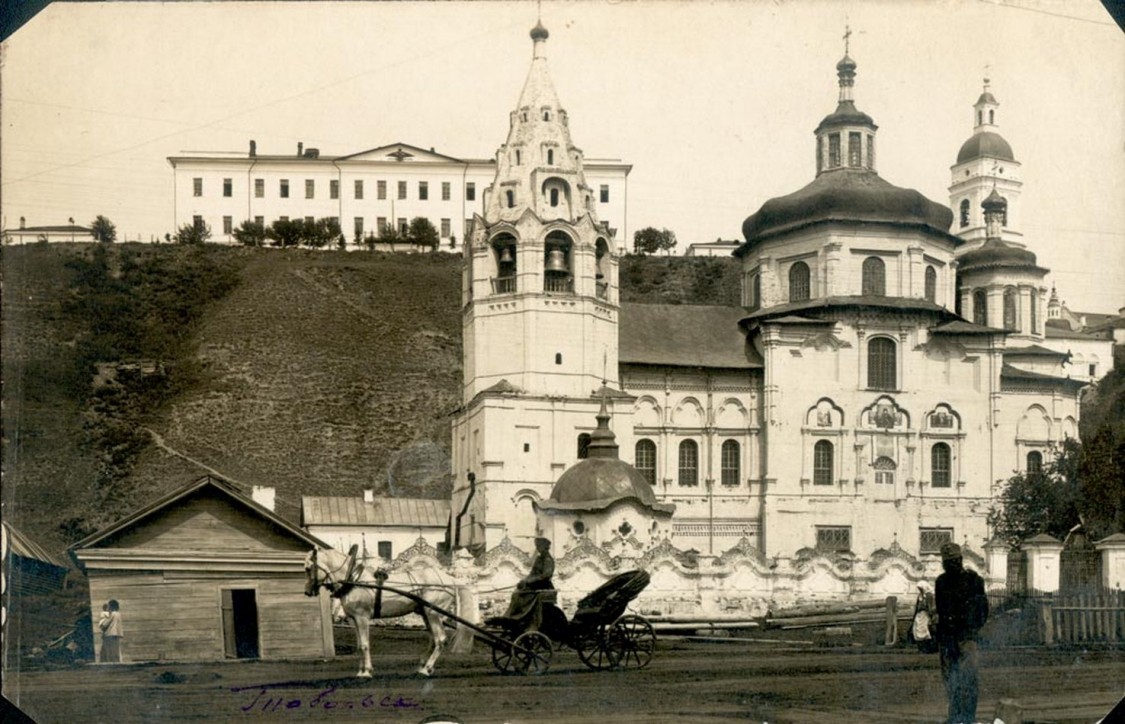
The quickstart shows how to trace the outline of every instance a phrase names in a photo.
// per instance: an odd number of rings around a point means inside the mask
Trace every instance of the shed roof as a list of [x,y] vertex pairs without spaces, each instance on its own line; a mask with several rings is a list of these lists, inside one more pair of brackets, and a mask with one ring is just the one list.
[[745,310],[740,307],[651,304],[627,304],[621,304],[619,332],[619,359],[620,363],[697,367],[748,369],[762,368],[762,360],[748,343],[738,323],[745,315]]
[[1022,380],[1026,381],[1056,384],[1062,386],[1083,387],[1088,383],[1074,379],[1067,377],[1058,377],[1041,373],[1020,369],[1008,363],[1003,363],[1001,370],[1001,375],[1002,379]]
[[1035,356],[1065,358],[1069,356],[1068,354],[1060,351],[1050,349],[1040,345],[1033,344],[1020,347],[1006,347],[1004,350],[1004,356]]
[[1004,330],[976,324],[965,320],[958,319],[935,326],[930,329],[931,333],[958,334],[1006,334]]
[[302,525],[372,526],[429,527],[445,528],[448,524],[451,506],[449,499],[375,497],[372,502],[366,502],[363,497],[337,496],[302,496]]
[[6,531],[12,553],[23,558],[35,560],[64,569],[68,566],[59,558],[51,553],[6,522],[2,526]]
[[205,475],[139,508],[130,514],[86,538],[71,546],[70,551],[73,555],[75,551],[92,547],[115,535],[134,527],[158,514],[176,503],[205,489],[211,489],[218,492],[249,512],[268,521],[285,533],[297,538],[313,547],[330,548],[328,544],[295,525],[242,493],[233,483],[210,475]]

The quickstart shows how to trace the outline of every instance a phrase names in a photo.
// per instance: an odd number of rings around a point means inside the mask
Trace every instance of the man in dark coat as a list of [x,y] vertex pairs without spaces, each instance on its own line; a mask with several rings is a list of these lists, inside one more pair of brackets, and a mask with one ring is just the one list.
[[541,608],[537,591],[554,589],[552,578],[555,566],[554,560],[550,552],[550,540],[538,536],[535,540],[536,552],[530,572],[517,584],[517,590],[513,592],[506,618],[523,619],[530,616],[528,630],[538,630],[541,623]]
[[950,542],[941,546],[943,573],[937,578],[935,586],[935,599],[937,614],[937,637],[941,669],[949,704],[947,724],[973,724],[976,720],[979,680],[977,635],[988,617],[988,603],[982,578],[976,573],[963,567],[962,551],[957,544]]

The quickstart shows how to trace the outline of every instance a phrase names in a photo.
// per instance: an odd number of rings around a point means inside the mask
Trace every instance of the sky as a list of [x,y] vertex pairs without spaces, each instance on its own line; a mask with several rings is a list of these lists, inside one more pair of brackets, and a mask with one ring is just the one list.
[[191,152],[245,152],[253,138],[260,154],[295,153],[298,141],[337,156],[400,141],[456,157],[489,158],[503,141],[532,56],[529,32],[539,14],[551,35],[545,47],[554,84],[569,115],[572,138],[588,158],[617,158],[633,165],[628,184],[628,229],[658,226],[675,231],[682,251],[688,243],[740,238],[741,222],[770,198],[796,191],[815,177],[813,129],[837,102],[836,62],[843,56],[845,27],[851,28],[849,55],[858,63],[855,103],[878,123],[879,175],[948,206],[949,168],[973,128],[972,108],[987,73],[999,104],[998,125],[1023,167],[1022,232],[1071,309],[1110,313],[1125,305],[1125,36],[1096,0],[872,0],[865,2],[794,0],[723,2],[632,1],[544,2],[296,2],[56,3],[46,8],[0,45],[0,222],[4,226],[88,223],[99,213],[115,222],[120,238],[148,240],[173,230],[172,169],[166,157]]

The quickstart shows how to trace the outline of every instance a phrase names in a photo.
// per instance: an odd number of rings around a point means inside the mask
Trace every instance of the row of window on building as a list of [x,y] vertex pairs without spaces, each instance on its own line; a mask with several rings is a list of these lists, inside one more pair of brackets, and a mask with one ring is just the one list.
[[[874,169],[875,165],[875,138],[873,134],[866,134],[854,131],[846,133],[847,146],[846,151],[848,167]],[[824,137],[817,137],[817,172],[824,170],[842,167],[844,152],[842,145],[844,138],[840,133],[827,134],[827,149],[824,148]],[[866,154],[864,154],[864,136],[866,136]]]
[[[886,296],[886,265],[883,259],[875,256],[865,258],[862,265],[861,294],[865,296]],[[788,278],[789,302],[799,302],[808,301],[812,295],[811,270],[807,263],[798,260],[790,266]],[[937,271],[933,265],[927,265],[924,274],[924,297],[928,302],[937,303]],[[755,307],[760,305],[760,274],[756,272],[751,275],[751,293],[750,306]]]
[[[682,440],[678,447],[678,471],[677,484],[684,487],[694,487],[700,484],[699,465],[699,444],[693,440]],[[729,439],[722,442],[720,456],[720,485],[733,487],[740,485],[742,474],[741,465],[742,461],[741,446],[738,441]],[[651,439],[640,439],[635,444],[634,466],[651,485],[655,486],[657,481],[657,444]]]
[[[816,527],[816,550],[827,553],[852,553],[852,527],[844,525],[823,525]],[[933,527],[919,529],[919,554],[939,554],[942,545],[948,542],[953,542],[954,529],[942,527]]]
[[[1014,287],[1007,287],[1003,293],[1002,309],[1003,319],[1003,329],[1011,331],[1019,331],[1019,297],[1018,290]],[[972,292],[973,312],[973,323],[984,326],[989,326],[989,319],[986,290],[978,289]],[[1038,332],[1039,321],[1038,317],[1039,297],[1038,290],[1032,289],[1030,293],[1029,318],[1028,332],[1033,334]]]
[[[365,179],[354,179],[353,184],[353,199],[362,201],[365,197]],[[278,198],[291,198],[291,185],[289,179],[278,179]],[[316,199],[316,179],[304,179],[304,199]],[[429,200],[430,186],[429,181],[417,181],[417,200]],[[376,200],[388,200],[388,182],[384,180],[376,180]],[[328,198],[334,200],[340,198],[340,180],[330,178],[328,188]],[[266,180],[258,177],[254,182],[254,198],[266,198]],[[408,181],[396,181],[396,200],[408,200]],[[232,178],[223,178],[222,183],[222,197],[233,198],[234,186]],[[204,197],[204,179],[200,177],[193,177],[193,197]],[[475,182],[465,182],[465,201],[475,201],[477,196]],[[441,182],[441,200],[450,201],[452,194],[452,182]],[[603,183],[600,187],[600,203],[608,203],[610,199],[609,185]]]

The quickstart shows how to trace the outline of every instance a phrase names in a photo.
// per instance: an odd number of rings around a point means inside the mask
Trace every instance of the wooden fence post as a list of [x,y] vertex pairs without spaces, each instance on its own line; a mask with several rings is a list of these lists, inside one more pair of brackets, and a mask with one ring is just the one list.
[[1045,646],[1054,644],[1054,633],[1052,605],[1050,601],[1046,601],[1042,603],[1040,610],[1041,614],[1041,621],[1043,628],[1043,638]]
[[888,596],[886,600],[886,617],[885,646],[892,646],[896,644],[898,639],[897,620],[897,600],[895,596]]

